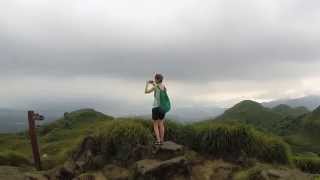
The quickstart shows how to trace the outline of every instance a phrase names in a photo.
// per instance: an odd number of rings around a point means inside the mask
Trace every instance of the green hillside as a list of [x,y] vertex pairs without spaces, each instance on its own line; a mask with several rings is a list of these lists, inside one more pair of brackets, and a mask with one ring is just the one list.
[[[62,118],[52,123],[43,126],[37,129],[39,135],[38,139],[40,146],[40,152],[46,158],[43,158],[44,164],[51,167],[64,161],[68,156],[70,151],[86,136],[93,134],[99,126],[107,121],[112,120],[113,117],[105,115],[92,109],[83,109],[81,110],[75,111],[68,114],[66,118]],[[31,148],[27,132],[21,132],[23,133],[9,134],[0,134],[0,164],[18,164],[15,162],[17,158],[26,159],[30,161],[32,157]],[[4,157],[9,155],[17,157],[13,159],[8,159]]]
[[319,132],[320,126],[320,106],[317,108],[308,115],[304,120],[304,128],[305,132],[310,134],[313,135],[320,137],[320,130]]
[[278,135],[283,137],[286,142],[290,144],[295,154],[304,154],[309,153],[320,154],[320,111],[320,107],[311,112],[309,112],[306,108],[302,107],[292,108],[286,105],[280,105],[273,108],[267,108],[256,102],[248,100],[239,103],[227,110],[219,117],[214,120],[220,122],[239,122],[244,124],[248,124],[253,126],[260,130],[270,133]]
[[278,112],[279,113],[286,116],[296,117],[300,116],[304,114],[310,113],[310,111],[305,107],[297,107],[293,108],[289,106],[284,104],[280,104],[280,105],[274,107],[271,109],[275,112]]
[[[77,152],[81,149],[83,141],[88,137],[92,138],[95,143],[95,153],[103,155],[104,160],[103,163],[117,162],[124,163],[132,158],[132,150],[138,149],[142,146],[150,146],[154,141],[152,125],[152,121],[133,118],[115,118],[103,114],[92,109],[84,109],[65,114],[64,117],[52,123],[43,126],[38,129],[41,159],[45,169],[50,169],[62,164],[72,157]],[[318,173],[317,169],[320,165],[318,160],[319,156],[316,154],[306,156],[302,155],[294,157],[291,152],[291,148],[281,137],[257,130],[254,126],[244,124],[240,121],[236,122],[226,123],[222,121],[204,121],[191,124],[182,124],[171,121],[166,121],[166,139],[179,143],[201,156],[208,158],[223,159],[234,163],[240,161],[252,161],[267,164],[279,164],[289,167],[293,164],[307,172]],[[16,134],[0,134],[0,165],[7,165],[31,167],[32,154],[27,134],[23,132]],[[236,118],[237,113],[242,115],[248,113],[250,116],[241,116],[242,120],[246,120],[253,123],[254,118],[260,120],[262,125],[261,128],[267,127],[268,123],[266,124],[262,123],[263,118],[259,118],[259,114],[270,118],[274,122],[280,117],[285,117],[269,109],[265,108],[253,101],[245,101],[238,104],[232,109],[225,112]],[[288,136],[286,140],[291,138],[296,139],[292,136]],[[255,113],[250,114],[251,110]]]
[[299,107],[293,108],[287,105],[279,105],[273,108],[267,108],[263,106],[259,103],[254,101],[249,100],[245,100],[237,104],[231,108],[225,111],[225,113],[215,119],[219,121],[235,121],[243,123],[252,125],[258,129],[268,132],[283,136],[288,135],[295,133],[300,130],[303,125],[303,121],[302,119],[310,113],[305,107]]
[[[239,155],[244,152],[263,160],[271,161],[288,162],[290,158],[287,154],[287,147],[283,144],[283,151],[284,155],[279,156],[269,157],[267,150],[269,147],[271,152],[273,142],[278,146],[282,146],[282,142],[275,137],[268,137],[252,128],[244,126],[240,124],[235,124],[231,125],[207,122],[196,123],[192,125],[184,125],[168,121],[167,124],[167,139],[171,139],[175,141],[189,146],[197,150],[217,155],[228,156],[232,154]],[[135,135],[129,133],[139,133],[135,131],[131,132],[126,130],[127,126],[131,127],[131,123],[137,124],[141,124],[148,131],[149,135],[153,135],[152,130],[151,122],[146,120],[133,119],[114,119],[114,118],[95,111],[91,109],[85,109],[70,113],[64,118],[62,118],[53,123],[44,126],[38,129],[40,149],[42,156],[45,155],[43,159],[45,166],[52,167],[65,161],[70,154],[86,136],[94,136],[100,134],[111,136],[117,136],[117,132],[120,137],[124,133],[135,138]],[[9,154],[13,154],[21,158],[31,159],[31,150],[26,133],[20,133],[18,134],[4,134],[0,135],[0,155],[5,156]],[[261,154],[265,152],[260,149],[256,149],[255,143],[259,143],[261,147],[263,144],[266,148],[265,155]],[[8,164],[8,162],[1,162],[0,156],[0,164]],[[224,154],[228,148],[228,154]],[[274,153],[283,153],[281,152],[274,151]],[[151,144],[153,140],[149,138]],[[122,140],[115,138],[116,141]]]
[[310,113],[307,114],[297,119],[299,127],[295,132],[285,138],[292,146],[294,150],[301,153],[304,152],[313,152],[319,154],[320,154],[320,130],[319,132],[320,126],[320,106]]
[[225,111],[225,113],[215,119],[215,120],[222,121],[237,121],[243,123],[252,125],[257,128],[268,132],[278,133],[278,128],[274,128],[278,126],[278,122],[286,116],[280,113],[276,112],[275,112],[271,109],[264,107],[260,104],[256,102],[248,100],[246,100],[237,104],[231,108]]

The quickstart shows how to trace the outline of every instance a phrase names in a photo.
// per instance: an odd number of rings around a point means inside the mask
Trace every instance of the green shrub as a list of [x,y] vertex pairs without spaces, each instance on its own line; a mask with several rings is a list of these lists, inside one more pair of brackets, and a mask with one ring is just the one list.
[[140,123],[136,121],[130,120],[116,120],[107,123],[102,127],[99,130],[96,136],[97,141],[100,145],[100,149],[103,154],[120,160],[124,160],[128,159],[129,154],[132,149],[138,145],[149,145],[152,141],[152,137],[151,132]]
[[277,137],[264,134],[256,132],[256,136],[255,141],[256,141],[253,145],[255,149],[255,153],[257,154],[257,158],[264,161],[268,162],[272,162],[286,164],[291,164],[291,158],[292,154],[289,145],[284,142],[279,138]]
[[[186,145],[190,145],[192,142],[192,140],[194,133],[192,125],[184,125],[178,122],[177,122],[170,120],[165,120],[164,125],[165,123],[165,140],[170,141],[174,141],[174,142]],[[122,118],[121,121],[132,121],[136,123],[140,124],[146,129],[147,129],[154,138],[155,139],[154,131],[153,126],[153,121],[149,120],[138,119],[130,118]]]
[[0,165],[6,165],[17,166],[26,165],[30,165],[30,163],[28,159],[23,155],[17,152],[11,151],[3,151],[5,152],[0,152]]
[[121,118],[116,120],[125,121],[132,121],[136,123],[140,124],[145,128],[149,130],[151,132],[153,132],[153,120],[148,120],[137,118]]
[[[186,125],[174,121],[166,120],[165,125],[166,130],[165,139],[174,141],[192,148],[197,151],[209,154],[218,157],[229,158],[233,159],[245,155],[251,158],[255,158],[267,162],[272,162],[284,164],[290,163],[291,151],[288,145],[278,137],[263,133],[254,129],[254,128],[250,126],[232,122],[228,123],[214,123],[208,121]],[[153,133],[153,129],[151,123],[145,120],[138,120],[139,123]]]
[[182,144],[187,145],[191,145],[192,141],[192,136],[193,138],[194,133],[193,129],[191,125],[184,125],[180,123],[169,120],[168,119],[165,123],[165,140],[168,140],[176,142]]
[[319,174],[320,172],[320,158],[310,157],[294,157],[293,160],[294,164],[300,169],[305,172]]
[[244,154],[249,157],[259,159],[268,162],[273,162],[285,164],[290,163],[290,157],[291,153],[289,147],[280,139],[276,137],[266,135],[257,131],[249,126],[237,124],[204,123],[199,123],[193,127],[195,133],[193,141],[191,147],[198,151],[210,154],[211,155],[219,157],[224,157],[235,158],[240,156]]

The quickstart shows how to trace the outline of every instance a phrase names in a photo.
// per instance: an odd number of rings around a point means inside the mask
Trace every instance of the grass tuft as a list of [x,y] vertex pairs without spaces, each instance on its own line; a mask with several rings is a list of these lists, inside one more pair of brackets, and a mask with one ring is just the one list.
[[17,166],[26,165],[30,165],[30,163],[28,159],[23,154],[13,151],[8,150],[10,151],[5,151],[0,153],[0,165],[6,165]]
[[293,160],[294,164],[300,169],[305,172],[316,174],[320,174],[320,158],[312,157],[303,157],[299,156],[301,157],[294,157]]
[[100,151],[105,155],[116,159],[123,160],[127,160],[130,152],[135,146],[140,145],[149,145],[152,141],[152,135],[149,129],[145,128],[141,122],[132,120],[116,120],[104,124],[102,127],[100,127],[95,137],[100,145]]

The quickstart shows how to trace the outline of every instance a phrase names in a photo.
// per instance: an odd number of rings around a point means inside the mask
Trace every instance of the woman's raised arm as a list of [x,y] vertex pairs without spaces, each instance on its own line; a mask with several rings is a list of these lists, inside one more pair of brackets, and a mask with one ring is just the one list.
[[154,84],[152,84],[153,86],[152,88],[148,89],[148,85],[151,83],[148,81],[146,83],[145,90],[145,94],[147,94],[153,92],[154,90]]

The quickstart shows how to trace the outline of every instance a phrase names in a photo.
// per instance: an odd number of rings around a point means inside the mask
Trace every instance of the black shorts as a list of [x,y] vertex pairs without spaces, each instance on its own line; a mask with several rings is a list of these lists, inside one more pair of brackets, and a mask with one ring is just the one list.
[[152,109],[152,119],[155,120],[163,120],[165,117],[165,112],[163,110],[162,111],[160,107],[156,107]]

